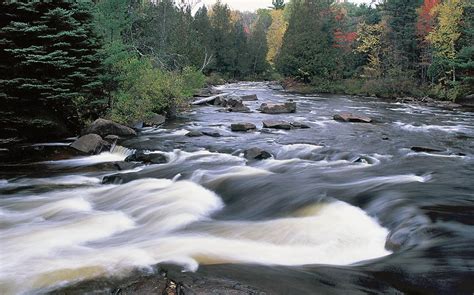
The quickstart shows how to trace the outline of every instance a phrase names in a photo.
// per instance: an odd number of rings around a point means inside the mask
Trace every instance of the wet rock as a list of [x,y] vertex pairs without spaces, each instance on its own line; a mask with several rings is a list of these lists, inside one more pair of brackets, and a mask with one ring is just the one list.
[[267,121],[263,121],[263,127],[266,128],[280,129],[289,130],[293,127],[292,126],[289,122],[283,121],[279,121],[269,120]]
[[397,230],[390,232],[390,233],[387,237],[385,245],[385,248],[392,251],[397,251],[401,249],[404,245],[406,245],[409,240],[411,235],[411,231],[408,229],[399,229],[401,230]]
[[83,134],[97,134],[103,137],[108,135],[127,136],[136,136],[137,134],[132,128],[125,126],[109,120],[101,119],[97,119],[85,130],[84,130]]
[[266,151],[256,147],[252,148],[251,148],[244,151],[244,157],[249,160],[261,160],[270,158],[273,156],[268,152]]
[[104,141],[105,140],[110,143],[114,143],[120,139],[120,137],[116,135],[106,135],[108,136],[104,137]]
[[262,113],[273,114],[289,113],[293,113],[296,112],[296,103],[292,101],[288,101],[283,104],[265,103],[262,104],[259,109]]
[[415,146],[411,147],[411,150],[415,152],[428,152],[426,153],[435,152],[443,152],[443,150],[438,148],[431,147],[419,146]]
[[128,170],[136,168],[138,166],[140,166],[136,164],[138,163],[128,162],[123,161],[121,162],[114,162],[113,164],[117,169],[121,171],[126,170]]
[[250,108],[243,105],[239,106],[237,106],[228,108],[227,111],[230,112],[236,112],[247,113],[251,112]]
[[231,124],[231,130],[239,132],[239,131],[244,132],[257,129],[256,128],[256,125],[251,123],[233,123],[235,124]]
[[147,127],[153,127],[161,125],[165,123],[166,119],[166,117],[162,115],[157,114],[153,114],[150,118],[144,121],[144,126]]
[[136,130],[143,129],[144,125],[144,122],[142,121],[133,121],[128,123],[127,122],[127,126],[131,128]]
[[290,123],[293,128],[303,129],[307,129],[311,127],[303,123],[299,122],[293,122],[291,123]]
[[212,137],[219,137],[223,136],[217,131],[212,129],[204,129],[199,131],[204,135]]
[[168,162],[168,158],[164,154],[158,153],[146,153],[142,151],[138,151],[132,155],[128,156],[125,160],[125,162],[142,162],[148,164],[163,164]]
[[108,150],[110,149],[110,145],[107,141],[103,140],[101,136],[96,134],[88,134],[79,138],[69,146],[73,148],[84,153],[91,154],[97,154],[103,151]]
[[251,94],[253,95],[245,95],[240,97],[242,101],[257,101],[258,99],[258,98],[256,94]]
[[205,135],[201,132],[197,130],[193,130],[189,132],[184,136],[191,137],[198,137],[203,136]]
[[333,119],[337,121],[348,122],[368,123],[372,123],[372,119],[366,116],[353,114],[351,113],[341,113],[333,116]]

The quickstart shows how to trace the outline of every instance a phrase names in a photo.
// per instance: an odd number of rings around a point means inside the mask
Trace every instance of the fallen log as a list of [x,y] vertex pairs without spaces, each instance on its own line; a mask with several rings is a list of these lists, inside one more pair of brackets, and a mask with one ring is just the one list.
[[219,97],[225,97],[231,94],[229,93],[223,93],[212,96],[203,98],[195,101],[190,104],[194,105],[198,105],[212,102]]

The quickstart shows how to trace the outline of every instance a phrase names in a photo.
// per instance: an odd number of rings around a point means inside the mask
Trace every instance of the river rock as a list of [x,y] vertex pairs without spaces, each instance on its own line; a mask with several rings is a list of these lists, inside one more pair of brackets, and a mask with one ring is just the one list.
[[299,122],[293,122],[291,123],[290,123],[293,128],[306,129],[310,128],[311,127],[303,123]]
[[168,162],[168,158],[164,154],[158,153],[146,153],[142,151],[138,151],[133,154],[129,156],[125,159],[125,162],[142,162],[148,164],[161,164],[166,163]]
[[153,127],[161,125],[165,123],[166,119],[166,117],[162,115],[157,114],[153,114],[149,119],[145,120],[143,125],[146,127]]
[[292,126],[289,122],[281,121],[267,120],[269,121],[263,121],[263,127],[266,128],[280,129],[289,130],[293,127]]
[[257,95],[255,94],[251,94],[253,95],[244,95],[240,97],[242,101],[257,101],[258,99]]
[[103,137],[108,135],[127,136],[136,136],[137,134],[132,128],[125,126],[109,120],[99,118],[92,123],[82,134],[97,134]]
[[203,129],[199,131],[204,135],[212,137],[221,137],[222,135],[217,131],[213,129]]
[[263,113],[271,114],[292,113],[296,112],[296,104],[295,102],[289,101],[290,102],[285,102],[284,104],[264,103],[260,106],[259,110]]
[[428,152],[426,153],[435,152],[443,152],[443,150],[438,148],[422,146],[414,146],[410,148],[412,149],[411,150],[415,152]]
[[333,119],[337,121],[348,122],[368,123],[372,123],[372,119],[366,116],[353,114],[351,113],[341,113],[333,116]]
[[256,128],[256,125],[251,123],[233,123],[235,124],[231,124],[231,130],[234,131],[240,132],[244,132],[257,129]]
[[249,160],[261,160],[270,158],[273,156],[268,152],[266,151],[256,147],[252,148],[251,148],[244,151],[244,157]]
[[72,143],[70,146],[71,147],[75,149],[84,153],[91,154],[97,154],[105,150],[106,150],[110,149],[110,145],[107,141],[103,140],[101,136],[96,134],[88,134],[83,136],[82,136]]
[[240,106],[231,107],[226,110],[229,112],[234,112],[249,113],[251,112],[250,108],[244,105],[240,105]]
[[199,137],[204,135],[203,133],[197,130],[192,130],[188,132],[185,136],[190,137]]

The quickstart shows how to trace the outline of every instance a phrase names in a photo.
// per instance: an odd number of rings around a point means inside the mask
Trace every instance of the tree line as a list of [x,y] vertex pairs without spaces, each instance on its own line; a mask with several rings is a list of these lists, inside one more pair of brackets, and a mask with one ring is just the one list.
[[270,48],[270,52],[276,52],[275,65],[276,70],[286,77],[292,77],[300,81],[312,84],[316,91],[385,96],[390,97],[409,95],[420,96],[428,95],[440,99],[454,100],[474,91],[474,2],[467,0],[385,0],[373,5],[356,5],[348,2],[336,3],[330,0],[292,0],[285,6],[284,20],[285,32],[281,43],[272,43],[276,48]]
[[172,117],[193,93],[206,83],[220,83],[231,80],[281,79],[288,84],[297,83],[305,85],[312,91],[384,96],[428,96],[452,100],[472,93],[474,85],[474,4],[469,0],[384,0],[377,4],[361,5],[331,0],[272,0],[273,6],[253,12],[234,11],[219,1],[210,7],[200,6],[198,0],[95,0],[74,1],[52,0],[48,1],[1,1],[0,8],[0,110],[1,137],[23,136],[31,138],[76,133],[90,120],[102,116],[127,124],[150,117],[157,113]]

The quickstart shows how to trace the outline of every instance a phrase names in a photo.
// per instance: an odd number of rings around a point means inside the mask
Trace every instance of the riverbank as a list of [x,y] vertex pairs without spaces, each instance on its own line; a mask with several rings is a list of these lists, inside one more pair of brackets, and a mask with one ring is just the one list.
[[408,88],[401,86],[395,90],[384,89],[384,85],[379,85],[375,86],[376,82],[372,83],[368,87],[362,80],[351,80],[341,81],[334,83],[330,83],[326,81],[318,85],[298,82],[292,79],[286,79],[281,82],[284,89],[290,93],[311,94],[328,94],[351,95],[355,96],[376,98],[399,102],[443,108],[452,110],[461,108],[467,110],[474,111],[474,97],[472,94],[465,97],[457,99],[455,102],[447,100],[436,99],[428,96],[428,91],[425,89],[420,89],[415,85],[409,85]]

